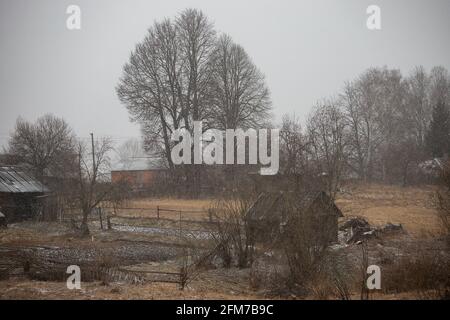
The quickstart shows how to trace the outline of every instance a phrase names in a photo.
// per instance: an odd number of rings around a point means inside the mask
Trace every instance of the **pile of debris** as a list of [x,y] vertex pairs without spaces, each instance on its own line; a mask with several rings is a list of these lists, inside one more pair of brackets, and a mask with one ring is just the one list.
[[379,237],[380,235],[385,233],[403,231],[403,228],[401,224],[396,224],[388,223],[381,227],[374,227],[369,224],[364,218],[360,217],[352,217],[343,223],[339,228],[339,242],[348,243],[354,243],[358,244],[366,240]]

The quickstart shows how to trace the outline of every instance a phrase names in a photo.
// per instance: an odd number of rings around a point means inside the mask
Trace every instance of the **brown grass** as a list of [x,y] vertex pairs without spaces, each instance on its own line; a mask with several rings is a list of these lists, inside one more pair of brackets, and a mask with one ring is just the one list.
[[[383,225],[389,222],[394,223],[401,223],[408,233],[416,237],[422,237],[439,235],[441,231],[436,209],[432,197],[437,188],[432,186],[408,187],[374,184],[359,184],[345,188],[350,192],[338,195],[337,203],[345,215],[356,215],[364,217],[373,225]],[[127,216],[156,217],[156,207],[158,206],[162,209],[169,209],[187,211],[182,213],[182,218],[188,220],[208,220],[207,211],[216,199],[196,199],[146,198],[129,201],[127,207],[144,208],[150,208],[146,210],[123,210],[118,213]],[[179,212],[170,212],[160,211],[160,218],[179,219]]]
[[[128,208],[147,208],[144,210],[140,209],[130,210],[131,209],[123,210],[119,210],[118,214],[126,216],[139,217],[156,217],[157,213],[157,206],[161,208],[160,215],[161,218],[174,219],[179,219],[179,211],[182,211],[182,218],[189,220],[205,220],[209,218],[207,212],[216,199],[184,199],[162,198],[145,198],[143,199],[138,199],[130,200],[124,205]],[[175,212],[165,211],[163,209],[175,210]]]
[[367,219],[369,223],[380,226],[389,222],[394,223],[401,223],[406,231],[415,237],[420,237],[435,236],[441,234],[441,229],[436,209],[432,199],[433,194],[436,191],[434,187],[409,187],[389,186],[374,184],[370,185],[360,185],[352,187],[348,193],[338,195],[337,204],[340,207],[344,214],[349,216],[354,215],[361,216]]
[[[336,202],[345,215],[356,215],[364,217],[372,224],[379,226],[388,223],[401,223],[408,233],[415,237],[424,237],[440,235],[441,229],[437,212],[432,197],[437,188],[432,186],[408,187],[374,184],[359,184],[346,187],[347,193],[339,194]],[[118,212],[120,215],[138,217],[156,217],[156,208],[178,210],[192,212],[182,212],[182,218],[188,220],[208,220],[208,210],[216,199],[195,199],[149,198],[130,200],[126,207],[143,208],[149,208],[145,210],[122,210]],[[160,218],[179,219],[179,212],[172,212],[160,211]]]
[[[260,299],[262,298],[252,291],[243,278],[245,275],[236,274],[243,271],[233,269],[228,270],[212,270],[202,275],[191,283],[183,290],[179,290],[178,284],[162,283],[148,283],[140,285],[136,285],[121,283],[111,283],[107,285],[97,282],[82,282],[81,290],[70,290],[66,288],[66,282],[60,282],[21,280],[13,279],[4,281],[0,281],[0,300],[5,299],[128,299],[143,299],[147,300],[160,299],[169,299],[173,300],[182,299],[220,299],[222,300],[233,299],[243,300],[248,299]],[[230,278],[232,273],[235,279]]]

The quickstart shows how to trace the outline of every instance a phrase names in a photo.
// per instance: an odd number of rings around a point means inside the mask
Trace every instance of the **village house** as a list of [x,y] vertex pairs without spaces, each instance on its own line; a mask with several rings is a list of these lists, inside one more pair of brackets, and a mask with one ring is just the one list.
[[343,216],[341,211],[330,197],[323,191],[316,192],[298,193],[290,192],[272,192],[261,193],[255,202],[248,210],[245,218],[250,230],[250,234],[253,236],[255,241],[271,242],[283,235],[284,231],[291,225],[300,226],[294,223],[308,224],[314,239],[323,244],[330,244],[338,241],[338,218]]
[[19,167],[9,166],[2,166],[0,169],[0,211],[5,215],[7,223],[33,218],[40,214],[42,209],[43,199],[49,194],[49,189],[23,169]]
[[133,192],[137,192],[149,190],[153,187],[160,177],[164,175],[167,171],[165,167],[161,165],[161,161],[158,159],[153,161],[146,158],[139,158],[125,164],[116,164],[111,171],[111,183],[127,183]]

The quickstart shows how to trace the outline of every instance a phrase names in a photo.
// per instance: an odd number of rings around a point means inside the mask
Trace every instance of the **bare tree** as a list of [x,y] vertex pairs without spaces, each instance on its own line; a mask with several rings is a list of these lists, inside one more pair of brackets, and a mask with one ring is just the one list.
[[410,166],[421,158],[425,132],[429,122],[430,114],[427,91],[428,79],[422,68],[417,68],[408,80],[403,79],[399,70],[392,70],[385,68],[372,68],[363,73],[356,81],[346,84],[344,92],[341,97],[349,130],[348,141],[348,165],[362,179],[369,181],[376,177],[384,181],[401,179],[406,182]]
[[216,248],[223,261],[224,266],[229,267],[235,258],[238,267],[242,268],[247,267],[251,264],[253,256],[254,239],[251,234],[246,215],[252,203],[251,197],[246,197],[241,195],[234,195],[229,199],[221,199],[216,202],[210,210],[213,212],[217,225],[217,232],[212,234],[215,241]]
[[116,154],[118,163],[120,164],[123,169],[130,169],[135,161],[139,158],[145,157],[145,154],[140,141],[136,139],[129,139],[116,148],[115,149]]
[[284,175],[291,180],[293,180],[294,188],[297,191],[306,184],[307,176],[309,176],[309,164],[310,164],[308,151],[309,143],[306,134],[303,133],[299,118],[294,115],[287,115],[283,115],[280,133],[280,155],[281,169]]
[[421,66],[415,68],[411,75],[406,79],[408,86],[407,104],[410,111],[407,113],[409,121],[412,123],[416,141],[418,145],[423,147],[425,144],[425,137],[431,118],[432,107],[430,101],[430,80],[424,68]]
[[[186,90],[184,96],[184,125],[192,134],[193,130],[193,121],[204,121],[203,132],[209,128],[212,116],[210,83],[212,78],[211,67],[209,62],[216,38],[216,34],[213,25],[207,17],[201,11],[194,9],[186,9],[180,14],[176,20],[176,24],[179,35],[179,42],[184,61],[183,70],[186,77]],[[188,178],[191,182],[190,192],[195,195],[200,194],[201,184],[201,168],[198,166],[186,167],[186,173]]]
[[304,152],[306,148],[306,137],[304,137],[299,119],[294,115],[291,116],[286,114],[282,117],[282,121],[280,133],[281,143],[281,147],[284,151],[283,154],[285,158],[285,172],[289,174],[296,174],[301,172],[303,166],[302,164],[304,156]]
[[[216,129],[241,127],[246,128],[260,124],[267,118],[270,107],[269,92],[264,82],[264,77],[251,61],[243,48],[233,43],[229,37],[223,35],[218,41],[213,25],[201,11],[193,9],[186,9],[173,20],[168,19],[154,24],[149,30],[143,41],[136,46],[123,70],[123,75],[117,87],[117,93],[121,101],[127,108],[133,119],[141,124],[146,149],[158,152],[164,157],[172,173],[176,172],[170,155],[174,144],[170,139],[174,130],[183,128],[193,133],[193,121],[203,121],[203,132],[214,126]],[[194,194],[198,194],[200,190],[200,170],[198,166],[184,166],[182,171],[190,184],[189,190]]]
[[49,175],[58,177],[65,176],[69,170],[67,166],[73,158],[75,147],[75,139],[72,130],[66,122],[61,118],[56,117],[50,114],[47,114],[37,119],[36,123],[31,123],[20,118],[17,120],[15,129],[11,136],[9,143],[9,153],[17,157],[22,162],[30,166],[31,168],[38,177]]
[[347,83],[345,86],[345,90],[343,96],[343,101],[345,108],[345,112],[349,129],[349,154],[348,165],[356,172],[360,178],[365,180],[367,178],[368,148],[369,143],[367,133],[370,132],[370,118],[365,117],[359,105],[359,91],[355,84],[351,83]]
[[108,138],[103,138],[94,142],[93,153],[89,151],[90,147],[80,141],[78,145],[78,155],[79,165],[76,198],[78,205],[82,212],[82,222],[80,228],[83,235],[89,234],[88,221],[88,217],[94,208],[108,197],[113,191],[114,186],[107,182],[107,170],[109,167],[109,155],[112,150],[112,141]]
[[443,103],[450,107],[450,76],[447,69],[441,66],[438,66],[431,69],[430,74],[430,102],[432,107],[440,103]]
[[310,145],[310,151],[316,166],[316,173],[324,179],[326,189],[330,196],[334,199],[344,170],[344,166],[346,162],[345,135],[346,127],[344,115],[334,101],[330,101],[317,105],[308,121],[307,128]]
[[349,164],[358,174],[360,178],[370,181],[373,175],[374,167],[378,153],[378,148],[383,140],[383,132],[379,120],[381,104],[380,84],[382,81],[382,70],[371,68],[364,73],[353,83],[347,83],[343,97],[343,101],[346,115],[350,131],[349,139],[350,141]]

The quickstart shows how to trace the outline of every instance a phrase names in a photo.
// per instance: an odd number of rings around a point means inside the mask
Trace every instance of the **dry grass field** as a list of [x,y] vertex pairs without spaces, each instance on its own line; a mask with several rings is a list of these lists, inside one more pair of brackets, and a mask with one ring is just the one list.
[[402,187],[373,184],[371,185],[362,185],[350,186],[345,192],[338,195],[336,202],[346,216],[361,216],[367,219],[370,224],[377,225],[383,225],[387,223],[400,223],[408,233],[415,237],[426,237],[439,235],[442,231],[433,201],[433,197],[436,190],[435,187],[428,186],[418,187]]
[[[421,237],[438,235],[441,231],[439,222],[433,202],[433,195],[436,190],[433,186],[411,187],[405,187],[375,184],[367,185],[360,184],[348,186],[343,192],[338,194],[336,203],[346,216],[361,216],[367,219],[369,223],[378,226],[388,223],[400,223],[412,236]],[[216,199],[202,199],[198,200],[186,199],[154,198],[146,198],[129,201],[125,206],[139,208],[151,208],[147,210],[123,210],[120,214],[126,216],[155,217],[157,205],[162,209],[183,210],[182,219],[203,220],[208,220],[207,211]],[[160,216],[166,218],[179,219],[179,212],[171,212],[161,211]]]
[[156,217],[158,205],[160,209],[160,217],[170,219],[179,219],[179,211],[182,211],[182,219],[199,220],[205,220],[209,218],[207,212],[216,199],[182,199],[160,198],[142,198],[140,199],[130,200],[123,204],[126,209],[120,209],[116,212],[122,216],[141,217],[147,217],[151,218]]

